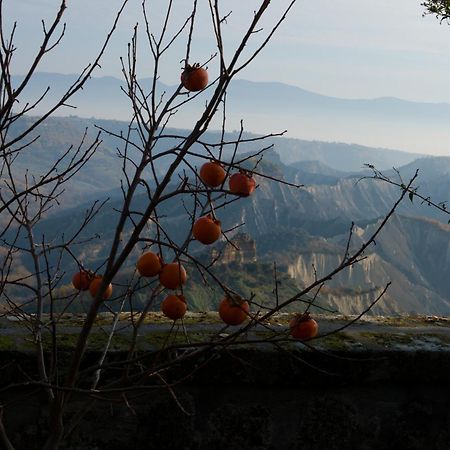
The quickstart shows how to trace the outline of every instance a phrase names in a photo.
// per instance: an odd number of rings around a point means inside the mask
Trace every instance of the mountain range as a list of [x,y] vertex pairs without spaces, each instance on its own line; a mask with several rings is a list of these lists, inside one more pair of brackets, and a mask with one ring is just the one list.
[[[363,164],[373,162],[389,176],[408,180],[418,168],[419,176],[416,184],[421,194],[436,201],[446,201],[450,196],[450,157],[419,157],[414,154],[349,145],[276,138],[258,167],[258,171],[291,182],[305,184],[299,188],[257,177],[258,187],[253,195],[230,204],[217,212],[230,239],[237,239],[236,255],[215,268],[223,280],[247,296],[254,294],[263,303],[273,303],[273,265],[276,260],[281,284],[280,295],[291,295],[318,277],[325,275],[338,264],[344,255],[351,223],[355,223],[350,248],[355,250],[374,231],[400,194],[400,188],[370,177],[371,173]],[[361,262],[331,279],[317,297],[317,306],[347,314],[362,312],[390,280],[392,285],[383,299],[374,307],[373,312],[379,314],[416,313],[450,315],[450,229],[447,215],[415,200],[405,199]],[[74,231],[94,199],[109,197],[109,201],[78,239],[83,243],[72,248],[86,267],[98,268],[104,262],[122,201],[118,181],[121,175],[121,164],[117,157],[117,141],[106,134],[99,151],[67,188],[65,206],[50,214],[36,226],[35,233],[55,242]],[[23,156],[22,166],[37,174],[42,170],[43,155],[56,157],[73,140],[77,140],[85,126],[94,122],[109,130],[126,129],[126,123],[72,118],[49,119],[43,128],[37,131],[41,137]],[[167,201],[159,211],[161,223],[166,226],[172,240],[181,243],[190,225],[189,210],[193,199],[188,197],[182,205],[177,198]],[[191,298],[191,309],[216,308],[221,293],[208,286],[192,267],[185,294]],[[116,281],[118,287],[131,276],[141,249],[139,245],[133,252]],[[213,251],[194,242],[190,250],[207,262],[228,243],[221,241]],[[67,254],[62,260],[65,273],[60,288],[69,289],[70,276],[77,268]],[[137,214],[145,208],[149,201],[143,190],[130,207]],[[255,247],[253,259],[239,254],[242,236]],[[220,136],[214,132],[208,132],[202,138],[210,142]],[[254,149],[254,142],[240,150],[242,156]],[[24,259],[21,266],[24,271],[31,270],[30,262]],[[144,291],[137,294],[140,302],[146,300]],[[129,223],[123,237],[131,232],[133,225]],[[156,170],[162,173],[166,167],[163,162]],[[145,235],[151,236],[154,231],[150,226]],[[183,130],[175,130],[177,135],[183,135]]]
[[[67,202],[62,202],[61,207],[73,206],[90,196],[96,197],[102,191],[108,196],[116,194],[120,186],[119,180],[122,175],[122,167],[117,162],[117,149],[124,145],[116,136],[127,133],[127,123],[119,121],[80,118],[75,116],[68,117],[51,117],[38,127],[29,138],[32,143],[28,151],[20,153],[15,163],[18,178],[31,168],[33,173],[42,175],[45,169],[51,161],[57,161],[67,149],[78,147],[86,130],[88,134],[84,148],[94,141],[99,129],[105,129],[109,131],[101,134],[101,143],[93,156],[74,179],[68,181],[65,195],[71,199]],[[400,167],[412,162],[422,155],[389,149],[372,148],[354,144],[332,143],[317,141],[309,141],[280,137],[265,139],[263,146],[272,146],[284,165],[287,176],[297,183],[318,182],[318,176],[323,184],[325,177],[333,181],[355,173],[362,173],[366,164],[370,164],[381,170],[390,170],[394,167]],[[36,117],[25,117],[13,123],[10,130],[11,136],[17,135],[34,121]],[[261,150],[262,146],[260,142],[247,142],[238,147],[239,154]],[[204,136],[206,142],[217,142],[221,136],[221,132],[207,131]],[[158,150],[176,144],[176,138],[162,140],[157,146]],[[166,134],[170,136],[182,136],[186,134],[186,130],[166,128]],[[169,160],[161,159],[158,169],[161,174],[167,169]],[[226,140],[233,141],[238,137],[237,131],[224,134]],[[130,158],[135,159],[139,158],[139,150],[130,146]],[[244,133],[243,137],[248,139],[258,137],[256,134]],[[199,153],[204,153],[202,145],[195,145],[194,150]],[[138,143],[136,135],[134,141]]]
[[[407,149],[418,153],[450,155],[450,105],[445,103],[419,103],[388,97],[369,99],[344,99],[326,96],[304,90],[299,87],[273,82],[254,82],[236,79],[230,86],[227,96],[227,123],[230,130],[239,129],[241,118],[247,130],[264,134],[281,131],[287,129],[290,137],[336,142],[358,143],[374,147]],[[87,118],[94,117],[129,121],[131,112],[129,99],[121,89],[125,82],[117,78],[106,76],[91,79],[84,89],[73,97],[70,107],[59,110],[58,114],[65,115],[75,114]],[[48,87],[51,89],[34,113],[39,114],[76,79],[77,75],[65,75],[53,73],[37,73],[24,93],[22,102],[38,100]],[[200,94],[194,101],[184,105],[171,119],[169,126],[190,129],[197,119],[207,100],[211,88]],[[167,85],[158,80],[157,85],[158,97],[164,94],[166,99],[177,87]],[[144,88],[151,86],[151,78],[139,80]],[[15,75],[12,82],[17,85],[23,77]],[[211,128],[220,128],[221,120],[212,123]]]

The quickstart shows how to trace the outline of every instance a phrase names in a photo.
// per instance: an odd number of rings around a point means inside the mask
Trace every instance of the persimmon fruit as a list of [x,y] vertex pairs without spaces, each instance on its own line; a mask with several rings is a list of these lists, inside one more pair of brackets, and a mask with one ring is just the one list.
[[161,309],[164,315],[170,319],[175,320],[183,318],[185,314],[187,309],[187,305],[185,297],[182,295],[177,295],[171,294],[166,297],[161,304]]
[[209,161],[211,162],[204,163],[200,169],[199,175],[204,184],[210,187],[217,187],[221,185],[224,181],[226,177],[226,172],[221,165],[221,164],[215,161]]
[[140,256],[137,262],[137,269],[140,275],[146,277],[150,277],[158,275],[161,270],[163,266],[160,256],[150,251],[145,253]]
[[86,291],[88,290],[90,285],[93,278],[93,276],[91,272],[84,270],[80,270],[80,271],[74,274],[72,278],[72,283],[75,289],[82,291]]
[[255,189],[256,185],[256,182],[252,175],[244,171],[240,171],[233,174],[229,179],[229,189],[233,194],[245,197],[249,196]]
[[209,216],[204,216],[197,219],[193,226],[193,236],[200,242],[206,245],[211,244],[218,240],[221,234],[221,223],[219,220],[213,219],[211,215],[207,215]]
[[289,325],[291,335],[294,339],[301,340],[308,340],[316,336],[319,328],[317,322],[311,317],[309,313],[296,315],[296,316],[290,320]]
[[[91,295],[94,299],[96,297],[99,291],[101,283],[103,278],[100,276],[94,278],[90,284],[89,289]],[[101,299],[105,300],[109,299],[112,295],[113,292],[113,288],[111,283],[110,282],[104,291],[104,292]]]
[[193,92],[200,91],[204,89],[208,84],[208,72],[197,63],[191,66],[188,64],[181,74],[181,82],[186,89]]
[[165,264],[159,274],[159,280],[161,284],[167,288],[172,289],[176,289],[186,282],[187,278],[187,273],[183,266],[177,262]]
[[222,321],[229,325],[240,325],[247,319],[250,307],[248,302],[244,300],[237,296],[232,297],[228,295],[220,302],[219,307],[219,315]]

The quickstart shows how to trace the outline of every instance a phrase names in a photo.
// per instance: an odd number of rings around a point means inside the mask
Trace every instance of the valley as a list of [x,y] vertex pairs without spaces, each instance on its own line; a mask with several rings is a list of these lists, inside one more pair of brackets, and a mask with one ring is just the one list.
[[[450,197],[450,157],[421,157],[403,152],[395,163],[396,152],[348,145],[305,141],[270,137],[271,149],[266,151],[261,161],[249,160],[245,163],[250,169],[257,163],[257,171],[290,183],[303,184],[298,188],[257,176],[258,187],[252,196],[226,205],[217,212],[228,239],[206,248],[192,240],[189,250],[206,265],[221,255],[211,271],[220,275],[223,282],[258,304],[274,306],[274,266],[277,270],[280,298],[288,299],[315,279],[323,276],[338,265],[344,254],[350,228],[354,222],[350,250],[356,249],[376,228],[398,197],[399,188],[373,178],[366,165],[378,161],[377,168],[393,179],[399,175],[407,179],[419,168],[418,184],[421,194],[442,202]],[[445,214],[417,201],[404,200],[386,227],[358,264],[334,277],[314,297],[313,310],[339,314],[357,314],[367,308],[388,282],[392,284],[384,297],[372,308],[371,313],[385,315],[416,314],[450,315],[450,287],[447,275],[450,271],[450,227]],[[117,154],[121,140],[113,137],[127,128],[124,122],[88,120],[72,117],[50,119],[37,132],[42,137],[22,154],[17,166],[38,176],[49,156],[58,158],[65,148],[78,142],[84,129],[88,126],[91,139],[95,132],[94,124],[111,132],[102,134],[99,148],[80,173],[68,181],[58,209],[49,211],[46,218],[36,225],[36,234],[53,243],[76,232],[85,214],[95,201],[107,201],[78,237],[73,248],[79,261],[86,267],[99,270],[104,263],[122,202],[119,180],[124,177]],[[186,260],[191,275],[185,289],[193,311],[214,310],[220,300],[220,292]],[[187,198],[182,204],[175,198],[167,200],[158,211],[161,224],[167,226],[172,242],[181,243],[189,229],[188,210],[193,206]],[[71,275],[76,269],[76,263],[69,254],[55,252],[50,258],[60,277],[57,290],[62,299],[73,293],[70,283]],[[118,298],[125,292],[120,287],[135,279],[134,268],[143,245],[135,248],[116,278]],[[143,188],[130,206],[137,218],[149,200]],[[183,130],[167,130],[168,139],[158,143],[161,152],[182,138]],[[135,305],[144,304],[146,297],[145,283],[140,281],[134,295]],[[243,143],[237,154],[240,158],[257,149],[258,142]],[[32,262],[24,256],[15,270],[22,274],[31,273]],[[83,299],[76,299],[69,309],[83,312]],[[155,169],[161,176],[167,168],[162,157]],[[207,142],[218,138],[217,132],[207,132],[203,138]],[[150,223],[142,238],[151,237],[155,230]],[[194,165],[200,164],[201,158],[192,156],[189,162]],[[66,309],[63,299],[55,304],[58,310]],[[301,305],[293,301],[288,310],[301,309]],[[131,233],[134,225],[129,221],[124,233]],[[23,296],[19,288],[12,288],[11,294]],[[138,156],[137,149],[129,154],[130,159]],[[224,136],[226,140],[233,140],[233,134]],[[202,153],[201,145],[193,153]],[[391,169],[394,163],[398,173]]]

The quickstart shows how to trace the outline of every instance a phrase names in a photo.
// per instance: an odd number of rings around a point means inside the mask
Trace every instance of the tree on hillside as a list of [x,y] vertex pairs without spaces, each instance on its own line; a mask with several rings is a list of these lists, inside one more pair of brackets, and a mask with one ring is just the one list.
[[[47,169],[41,174],[20,170],[18,163],[23,155],[30,151],[30,144],[39,139],[39,127],[53,114],[70,104],[70,100],[87,82],[97,68],[126,5],[124,1],[97,56],[60,98],[41,117],[32,117],[25,128],[12,134],[12,128],[19,118],[32,114],[34,109],[50,92],[29,103],[24,102],[24,91],[35,75],[41,62],[64,38],[65,29],[62,20],[67,4],[62,0],[53,22],[44,25],[40,48],[19,85],[14,85],[11,72],[17,50],[14,45],[15,24],[6,23],[1,13],[0,150],[2,155],[0,199],[2,252],[0,287],[5,313],[21,321],[28,328],[35,351],[38,375],[28,374],[26,380],[4,388],[3,393],[21,386],[41,388],[45,394],[50,418],[44,449],[59,449],[79,420],[79,415],[68,415],[67,408],[75,395],[83,395],[87,405],[96,398],[123,392],[122,401],[127,402],[126,392],[148,386],[173,391],[171,386],[199,368],[192,363],[210,361],[212,352],[240,345],[252,330],[262,326],[266,333],[265,337],[244,342],[280,344],[294,340],[305,341],[316,336],[318,327],[308,315],[329,280],[360,262],[402,200],[412,189],[414,178],[401,187],[398,199],[367,240],[359,245],[353,245],[352,225],[346,249],[339,264],[327,274],[315,274],[315,281],[287,297],[280,294],[275,264],[271,305],[262,304],[258,298],[227,286],[214,266],[221,257],[220,253],[205,259],[198,256],[194,247],[208,246],[220,239],[229,245],[234,231],[222,229],[220,219],[231,203],[249,201],[263,178],[275,183],[291,184],[261,169],[266,136],[246,138],[243,124],[236,139],[227,140],[227,90],[234,78],[245,70],[273,38],[296,1],[286,2],[283,10],[268,0],[260,0],[256,7],[242,4],[242,11],[229,11],[217,0],[209,0],[206,5],[193,0],[186,10],[172,0],[160,2],[164,7],[163,20],[152,21],[150,2],[142,1],[142,23],[133,29],[127,53],[121,61],[125,92],[130,104],[129,128],[120,133],[99,128],[94,140],[85,132],[77,147],[64,149],[56,156],[50,155]],[[97,150],[104,134],[113,135],[122,143],[116,154],[122,169],[121,188],[121,207],[115,210],[110,225],[114,231],[107,256],[98,267],[88,267],[84,262],[82,234],[106,203],[95,202],[80,218],[76,231],[51,238],[37,233],[38,225],[51,209],[57,208],[66,183],[80,172]],[[191,300],[184,295],[185,281],[196,277],[200,282],[212,284],[221,292],[219,312],[228,333],[221,330],[200,342],[191,343],[182,319]],[[109,359],[111,343],[118,330],[119,313],[115,313],[104,345],[95,363],[86,358],[89,340],[93,335],[100,312],[116,304],[115,311],[129,312],[130,329],[125,356]],[[64,315],[56,306],[64,302],[68,305],[79,300],[85,290],[90,292],[90,301],[68,363],[61,355]],[[156,303],[173,322],[168,338],[159,348],[150,354],[139,352],[138,339],[148,312]],[[206,8],[216,51],[211,55],[197,56],[195,42],[200,10]],[[192,104],[197,104],[198,113],[188,134],[167,134],[172,117]],[[174,239],[173,226],[164,208],[174,200],[183,206],[185,235],[182,240]],[[180,85],[172,92],[161,91],[157,80],[164,65],[177,69],[182,60]],[[268,324],[269,318],[295,304],[299,313],[283,331]],[[246,20],[235,48],[224,38],[236,14]],[[152,76],[150,84],[141,83],[141,51],[152,57]],[[61,288],[66,273],[63,263],[68,258],[76,262],[77,269],[73,276],[73,289]],[[221,124],[220,139],[216,142],[204,141],[204,133],[218,117]],[[15,446],[1,420],[9,411],[5,407],[0,417],[0,436],[4,447],[10,449]],[[136,270],[121,285],[120,270],[129,258],[135,258]],[[389,285],[389,281],[374,294],[371,302],[355,320],[362,316],[382,297]],[[249,142],[258,145],[258,150],[244,157],[238,153],[239,147]],[[183,41],[183,53],[175,62],[169,51]],[[135,209],[136,197],[145,193],[145,208]],[[187,368],[174,382],[171,369]],[[145,299],[141,309],[136,309],[136,297],[143,294]],[[158,168],[163,159],[167,168],[161,173]],[[49,314],[44,314],[44,306],[49,304]],[[18,301],[18,292],[27,293]],[[0,14],[5,2],[0,0]]]

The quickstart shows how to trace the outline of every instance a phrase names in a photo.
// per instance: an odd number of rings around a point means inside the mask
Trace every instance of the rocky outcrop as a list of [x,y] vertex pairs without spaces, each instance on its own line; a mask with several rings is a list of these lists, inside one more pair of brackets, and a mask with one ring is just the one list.
[[[450,227],[431,220],[397,216],[393,216],[364,257],[360,262],[340,272],[327,282],[328,292],[322,290],[320,297],[324,304],[346,314],[356,314],[370,305],[388,282],[392,283],[382,300],[371,311],[376,314],[409,314],[418,312],[426,314],[450,315],[450,287],[447,281],[447,274],[450,270]],[[311,252],[310,246],[290,252],[291,257],[286,259],[288,274],[300,284],[306,286],[329,273],[340,264],[348,235],[334,237],[335,248],[328,246],[326,251],[317,248]],[[352,241],[352,248],[357,249],[379,226],[378,221],[361,228],[356,228]]]
[[217,264],[229,264],[233,263],[240,264],[247,264],[256,262],[256,242],[251,236],[245,233],[238,233],[227,243],[219,247],[212,249],[211,254],[211,259],[217,259]]

